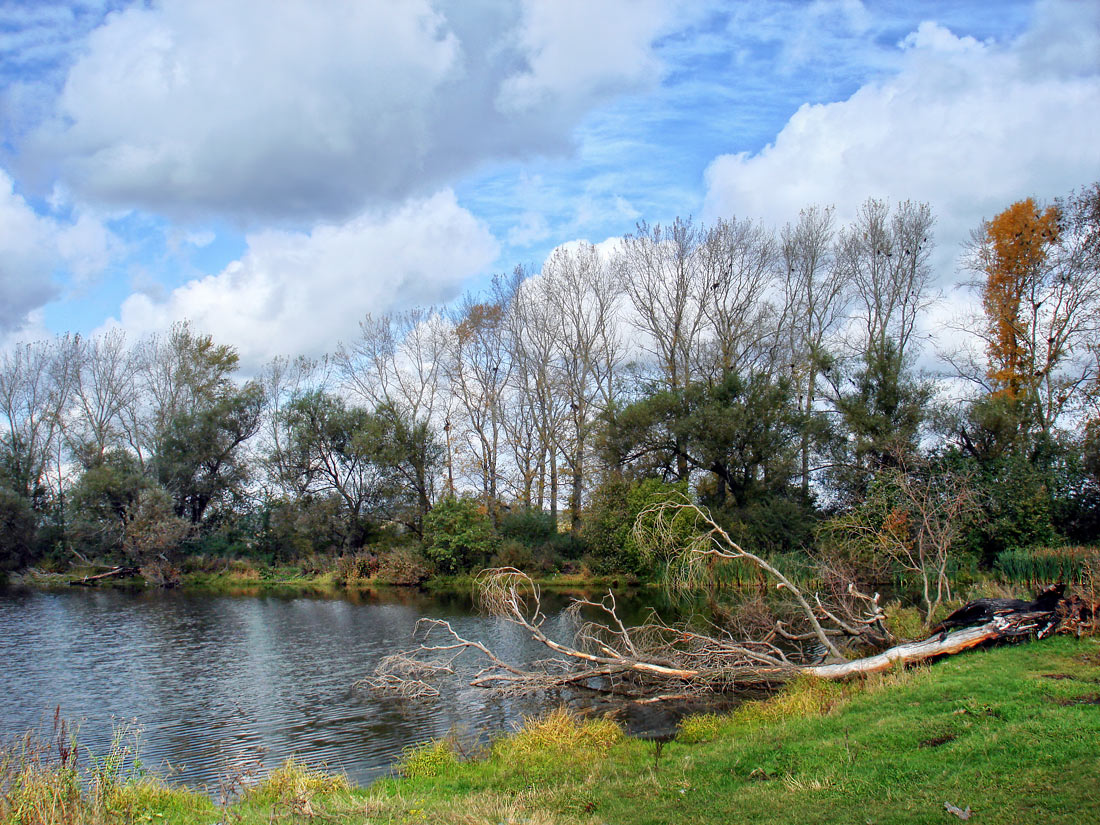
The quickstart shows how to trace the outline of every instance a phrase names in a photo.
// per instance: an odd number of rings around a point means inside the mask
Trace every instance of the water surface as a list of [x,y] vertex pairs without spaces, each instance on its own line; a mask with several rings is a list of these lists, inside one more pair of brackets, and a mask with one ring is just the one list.
[[[436,597],[405,591],[337,598],[219,595],[75,588],[70,591],[0,591],[0,735],[6,742],[48,722],[58,705],[62,717],[80,722],[80,748],[103,754],[118,722],[135,722],[140,727],[142,763],[178,782],[215,789],[224,777],[249,771],[261,776],[293,755],[311,764],[346,773],[353,782],[364,784],[388,771],[406,747],[455,731],[472,740],[507,729],[524,716],[561,701],[555,696],[507,700],[457,682],[431,704],[415,704],[377,697],[357,684],[385,655],[409,646],[413,627],[421,615],[447,619],[461,635],[485,642],[509,661],[530,661],[546,653],[505,621],[475,615],[468,599],[458,596]],[[569,619],[551,608],[547,627],[552,634],[568,634]]]

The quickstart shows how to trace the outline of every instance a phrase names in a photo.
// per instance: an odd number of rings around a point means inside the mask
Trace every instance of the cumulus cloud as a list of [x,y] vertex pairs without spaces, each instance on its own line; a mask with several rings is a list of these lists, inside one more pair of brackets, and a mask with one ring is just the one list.
[[100,221],[88,215],[77,215],[72,221],[61,221],[48,216],[40,216],[14,188],[13,179],[4,171],[0,169],[0,333],[10,333],[24,328],[31,313],[58,294],[60,287],[54,276],[61,266],[81,278],[89,278],[99,273],[110,259],[114,239]]
[[111,16],[88,37],[84,54],[71,68],[56,104],[56,116],[43,123],[24,149],[25,162],[42,176],[58,175],[85,198],[184,216],[214,212],[239,218],[296,221],[348,218],[363,208],[433,191],[453,176],[489,158],[527,156],[566,149],[576,119],[608,97],[656,80],[657,66],[648,47],[666,18],[654,0],[515,4],[454,2],[313,3],[308,0],[282,0],[275,15],[267,0],[166,0],[154,5],[138,4]]
[[197,329],[213,333],[219,342],[236,346],[245,367],[252,370],[277,354],[320,355],[331,350],[337,341],[352,338],[365,312],[378,313],[447,301],[457,296],[464,281],[490,264],[499,250],[487,228],[458,205],[453,192],[445,191],[384,213],[366,212],[344,223],[319,226],[308,233],[268,230],[247,236],[247,252],[218,274],[190,281],[160,301],[146,294],[133,294],[122,304],[120,317],[108,325],[119,325],[136,336],[165,329],[176,320],[189,319]]
[[900,68],[888,77],[864,86],[845,101],[800,107],[772,143],[756,154],[742,153],[717,157],[707,169],[705,213],[709,217],[734,214],[782,223],[797,217],[798,209],[813,203],[835,203],[841,218],[848,219],[868,196],[929,201],[937,215],[938,264],[945,278],[955,276],[954,260],[971,229],[1015,200],[1031,195],[1047,199],[1093,180],[1100,171],[1100,37],[1100,6],[1081,3],[1044,3],[1036,9],[1033,29],[1012,43],[998,44],[959,36],[932,21],[923,23],[899,44]]

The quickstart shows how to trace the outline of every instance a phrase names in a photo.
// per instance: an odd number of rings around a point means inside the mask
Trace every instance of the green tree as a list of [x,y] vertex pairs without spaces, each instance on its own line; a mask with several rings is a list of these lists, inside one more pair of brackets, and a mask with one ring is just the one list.
[[231,384],[220,387],[217,393],[206,398],[204,406],[179,413],[170,420],[160,440],[160,448],[154,463],[157,479],[172,496],[176,515],[187,519],[193,524],[201,524],[211,504],[223,504],[241,495],[248,478],[248,468],[241,446],[259,430],[263,399],[261,387],[251,382],[237,392]]
[[917,454],[921,427],[928,415],[933,389],[930,384],[913,377],[898,348],[887,340],[880,349],[870,351],[855,374],[846,381],[844,371],[833,363],[826,373],[832,388],[831,401],[839,416],[833,425],[832,446],[833,459],[829,474],[835,489],[843,501],[855,502],[863,497],[872,479],[881,471],[898,467],[907,458]]
[[343,542],[345,549],[358,549],[364,543],[374,526],[383,521],[407,521],[419,512],[423,502],[424,486],[417,490],[416,478],[424,479],[438,452],[424,425],[408,426],[390,414],[377,414],[360,407],[350,406],[339,397],[319,391],[300,396],[287,407],[282,417],[286,433],[283,456],[277,464],[293,475],[293,483],[303,496],[335,496],[342,502],[348,529]]
[[424,523],[424,554],[444,573],[465,572],[485,565],[499,544],[499,538],[490,519],[475,499],[448,496],[437,502],[428,514]]

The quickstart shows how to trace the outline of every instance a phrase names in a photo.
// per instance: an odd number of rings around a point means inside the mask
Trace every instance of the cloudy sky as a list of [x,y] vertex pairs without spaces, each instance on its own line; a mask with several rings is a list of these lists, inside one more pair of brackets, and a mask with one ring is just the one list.
[[538,268],[554,245],[581,238],[596,242],[631,231],[639,219],[660,223],[679,216],[753,218],[779,226],[811,203],[834,204],[843,220],[868,196],[929,201],[937,217],[937,272],[946,289],[959,279],[954,260],[971,227],[1021,197],[1051,198],[1100,178],[1100,4],[1090,0],[890,0],[673,2],[668,0],[93,0],[73,2],[0,0],[0,343],[69,331],[87,334],[116,324],[139,336],[183,318],[237,348],[248,365],[279,353],[320,355],[354,334],[362,314],[446,302],[520,263]]

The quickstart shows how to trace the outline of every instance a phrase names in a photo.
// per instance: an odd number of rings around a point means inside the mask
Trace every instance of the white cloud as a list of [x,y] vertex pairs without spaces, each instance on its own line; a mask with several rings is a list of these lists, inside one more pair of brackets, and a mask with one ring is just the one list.
[[59,292],[60,286],[54,277],[59,268],[64,267],[79,279],[88,279],[98,274],[107,265],[114,247],[114,239],[100,221],[86,214],[77,214],[74,221],[60,221],[48,216],[40,216],[15,189],[11,177],[0,169],[0,333],[24,328],[29,314],[46,303]]
[[1030,195],[1048,199],[1097,178],[1100,166],[1100,9],[1093,4],[1047,3],[1035,10],[1036,28],[1013,43],[1000,45],[957,36],[936,23],[926,22],[899,44],[901,68],[888,78],[864,86],[846,100],[822,105],[802,105],[772,143],[759,152],[719,156],[708,166],[705,215],[759,217],[779,223],[795,219],[800,208],[813,203],[836,203],[841,219],[848,219],[868,196],[929,201],[937,216],[938,264],[945,278],[954,278],[954,260],[971,229],[1012,202]]
[[218,274],[194,280],[174,290],[163,302],[144,294],[132,294],[122,306],[118,323],[134,336],[165,329],[176,320],[189,319],[197,329],[213,333],[219,342],[236,346],[246,369],[252,370],[277,354],[321,355],[354,336],[363,315],[447,301],[456,296],[464,281],[490,264],[498,253],[498,246],[484,225],[458,205],[452,192],[445,191],[383,214],[366,213],[340,225],[323,225],[308,233],[269,230],[247,236],[247,252]]
[[596,4],[588,0],[557,0],[553,2],[527,1],[520,33],[520,43],[527,56],[528,70],[512,75],[502,83],[497,103],[504,113],[520,113],[544,108],[548,104],[577,103],[637,86],[658,75],[659,66],[649,47],[653,36],[667,21],[668,7],[654,0],[605,0]]
[[306,0],[281,0],[276,14],[267,0],[168,0],[154,5],[138,4],[111,16],[89,36],[83,56],[72,66],[52,117],[24,147],[24,162],[41,176],[59,175],[83,197],[187,217],[213,212],[245,219],[344,219],[370,204],[395,203],[409,195],[426,194],[486,159],[563,151],[579,116],[611,95],[654,81],[657,69],[649,47],[664,19],[655,2],[484,3],[401,0],[366,3],[317,3]]

